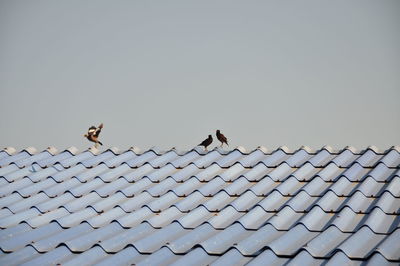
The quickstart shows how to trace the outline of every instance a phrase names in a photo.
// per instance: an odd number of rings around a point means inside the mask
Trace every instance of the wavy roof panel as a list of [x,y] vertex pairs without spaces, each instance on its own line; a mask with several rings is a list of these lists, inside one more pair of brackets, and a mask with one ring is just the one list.
[[284,146],[270,152],[263,147],[247,152],[242,146],[232,150],[215,149],[206,153],[198,148],[188,151],[150,149],[142,152],[137,147],[121,152],[114,148],[101,152],[94,148],[79,153],[75,147],[58,153],[54,147],[40,152],[31,147],[18,152],[12,148],[0,149],[0,265],[131,265],[235,265],[332,264],[336,265],[369,263],[376,264],[400,264],[400,148],[395,146],[385,151],[372,147],[358,151],[351,147],[336,151],[327,146],[315,151],[305,146],[292,152]]

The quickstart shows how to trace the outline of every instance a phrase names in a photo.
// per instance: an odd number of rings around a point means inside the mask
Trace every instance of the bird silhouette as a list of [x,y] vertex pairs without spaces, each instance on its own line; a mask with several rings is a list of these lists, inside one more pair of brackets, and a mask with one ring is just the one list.
[[103,145],[98,139],[100,133],[103,127],[103,123],[102,123],[96,128],[95,126],[91,126],[88,130],[88,133],[84,135],[88,140],[95,143],[95,148],[99,147],[98,146],[98,144]]
[[204,146],[205,150],[206,151],[207,151],[207,147],[212,143],[213,139],[211,135],[208,135],[208,138],[203,141],[198,145],[200,146]]
[[217,138],[221,143],[220,147],[222,147],[224,143],[228,146],[229,146],[227,138],[219,131],[221,130],[217,130],[216,133]]

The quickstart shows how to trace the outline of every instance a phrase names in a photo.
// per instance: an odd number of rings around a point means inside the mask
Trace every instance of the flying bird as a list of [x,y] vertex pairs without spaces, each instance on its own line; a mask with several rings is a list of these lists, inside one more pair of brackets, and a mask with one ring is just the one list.
[[103,145],[98,139],[100,133],[103,127],[103,123],[102,123],[96,128],[95,126],[91,126],[88,130],[88,133],[84,135],[88,140],[94,142],[95,144],[95,148],[99,147],[98,146],[98,144]]
[[207,147],[212,143],[213,139],[211,135],[208,135],[208,138],[204,140],[204,141],[199,144],[199,146],[203,146],[205,147],[205,151],[207,151]]
[[216,133],[217,139],[221,142],[221,146],[219,147],[222,147],[224,143],[228,146],[229,146],[227,138],[219,131],[221,130],[217,130]]

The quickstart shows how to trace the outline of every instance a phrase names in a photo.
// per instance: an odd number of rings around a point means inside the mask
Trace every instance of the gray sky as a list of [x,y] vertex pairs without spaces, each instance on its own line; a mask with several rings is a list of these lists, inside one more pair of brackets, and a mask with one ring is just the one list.
[[190,149],[219,128],[231,140],[231,148],[240,145],[250,149],[263,145],[272,149],[284,144],[293,149],[305,144],[316,149],[326,144],[338,148],[349,144],[359,148],[375,145],[382,149],[400,144],[400,1],[197,1],[30,1],[0,0],[0,147],[11,146],[20,149],[31,145],[41,150],[52,144],[61,150],[73,145],[81,149],[92,146],[83,136],[89,126],[105,123],[101,138],[106,147],[114,146],[124,149],[134,145],[144,149],[151,147]]

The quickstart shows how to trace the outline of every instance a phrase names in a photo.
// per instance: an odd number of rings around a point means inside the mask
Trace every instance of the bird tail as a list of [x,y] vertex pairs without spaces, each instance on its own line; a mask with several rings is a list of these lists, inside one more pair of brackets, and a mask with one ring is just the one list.
[[101,145],[104,145],[99,141],[97,142]]

